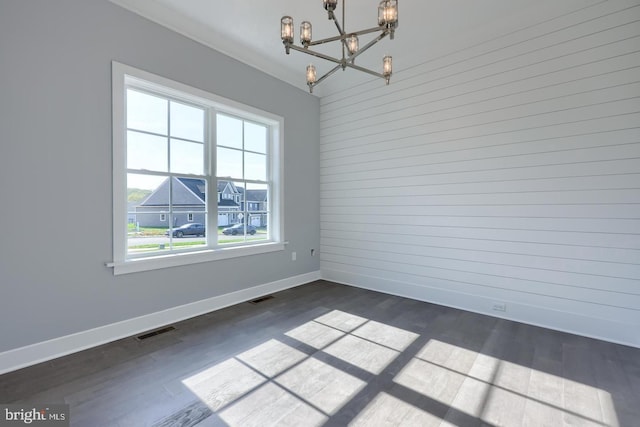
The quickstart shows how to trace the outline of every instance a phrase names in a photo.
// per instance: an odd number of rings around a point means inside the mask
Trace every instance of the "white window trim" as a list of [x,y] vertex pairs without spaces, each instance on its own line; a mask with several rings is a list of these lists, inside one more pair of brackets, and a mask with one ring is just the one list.
[[[280,116],[147,72],[130,66],[112,61],[113,143],[113,262],[106,263],[107,267],[112,267],[115,275],[207,262],[284,250],[287,243],[284,239],[284,225],[283,144],[284,119]],[[160,85],[165,95],[181,98],[185,93],[220,112],[239,116],[268,124],[271,131],[272,149],[270,160],[272,210],[268,223],[269,240],[265,242],[212,248],[140,258],[127,258],[127,228],[126,163],[125,88],[128,82],[134,82],[137,86],[157,92]],[[210,223],[217,223],[217,204],[213,204],[209,209]],[[206,200],[217,200],[217,185],[211,185]],[[211,176],[215,179],[215,165],[212,165]]]

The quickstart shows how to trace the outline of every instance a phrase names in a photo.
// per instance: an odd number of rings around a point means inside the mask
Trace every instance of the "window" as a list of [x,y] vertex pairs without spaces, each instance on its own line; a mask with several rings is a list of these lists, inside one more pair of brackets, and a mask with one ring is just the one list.
[[[281,130],[282,119],[269,113],[142,71],[113,62],[114,244],[114,273],[119,274],[247,255],[285,249],[282,234]],[[259,211],[246,200],[264,200]]]

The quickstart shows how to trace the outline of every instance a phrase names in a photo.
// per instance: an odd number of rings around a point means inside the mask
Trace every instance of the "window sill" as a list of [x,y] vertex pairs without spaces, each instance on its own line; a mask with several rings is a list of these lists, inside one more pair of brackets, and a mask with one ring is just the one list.
[[107,263],[106,267],[112,267],[114,275],[119,275],[160,269],[193,264],[220,260],[255,255],[284,250],[286,243],[269,242],[267,243],[248,246],[238,246],[225,248],[209,249],[195,252],[177,253],[152,257],[133,259],[122,262]]

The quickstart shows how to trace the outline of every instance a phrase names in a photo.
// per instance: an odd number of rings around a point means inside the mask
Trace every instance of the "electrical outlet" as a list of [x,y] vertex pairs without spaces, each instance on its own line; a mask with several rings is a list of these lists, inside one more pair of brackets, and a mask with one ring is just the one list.
[[291,253],[291,257],[292,261],[296,261],[297,257],[297,253],[295,251]]
[[507,310],[506,303],[500,302],[494,302],[492,308],[493,311],[506,312]]

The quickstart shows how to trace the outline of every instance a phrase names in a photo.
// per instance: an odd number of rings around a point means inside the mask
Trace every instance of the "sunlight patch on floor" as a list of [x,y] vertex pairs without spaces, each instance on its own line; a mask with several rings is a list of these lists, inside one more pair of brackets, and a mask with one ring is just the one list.
[[440,425],[441,419],[413,405],[386,393],[382,392],[377,395],[349,424],[350,427],[368,427],[372,426],[381,427],[414,426],[427,427],[425,426]]
[[[354,375],[379,375],[403,351],[417,339],[420,335],[396,327],[338,310],[334,310],[283,333],[290,340],[294,340],[321,352],[310,355],[277,339],[270,339],[210,368],[183,380],[183,384],[197,396],[226,423],[233,426],[268,425],[320,425],[346,405],[366,387],[367,381]],[[388,402],[399,400],[389,395],[378,397]]]
[[463,375],[437,365],[414,358],[406,364],[400,372],[394,377],[394,382],[410,389],[420,394],[446,404],[454,399],[466,377]]
[[266,379],[251,369],[234,359],[229,359],[188,378],[183,380],[183,384],[188,388],[204,403],[213,411],[219,410],[251,390],[264,383]]
[[361,326],[352,333],[355,336],[366,339],[373,342],[398,351],[403,351],[420,336],[418,334],[378,322],[370,320]]
[[573,425],[618,426],[617,418],[614,404],[609,393],[595,387],[494,357],[436,340],[430,340],[403,368],[394,378],[394,382],[413,391],[450,407],[445,425],[457,425],[469,420],[478,419],[492,425],[510,425],[514,423],[530,426],[569,424]]
[[315,319],[316,322],[326,325],[345,332],[351,332],[359,326],[368,321],[368,319],[348,313],[338,310],[334,310]]
[[396,358],[399,352],[358,337],[347,335],[323,350],[324,352],[373,374],[379,374]]
[[279,426],[321,426],[328,418],[327,416],[279,386],[270,382],[240,399],[235,403],[219,413],[220,418],[230,426],[254,427]]
[[[418,349],[412,346],[420,336],[416,333],[337,310],[332,311],[284,332],[281,341],[275,337],[183,380],[183,384],[213,411],[218,419],[230,426],[319,426],[331,421],[334,415],[341,417],[349,412],[352,426],[428,426],[432,425],[453,426],[481,423],[492,425],[591,425],[601,427],[618,426],[615,406],[610,394],[604,390],[554,374],[564,367],[559,361],[537,360],[540,370],[432,338]],[[367,389],[368,382],[387,381],[392,378],[379,376],[385,372],[392,375],[394,386],[376,394]],[[407,361],[387,369],[404,352]],[[363,402],[364,397],[372,395],[374,400]]]
[[308,355],[294,348],[274,339],[272,339],[266,342],[236,356],[236,358],[242,361],[267,377],[273,377],[298,363],[308,357]]
[[366,386],[366,382],[314,358],[310,358],[277,378],[276,382],[321,410],[326,414],[331,415],[335,413],[349,401],[361,390]]
[[320,349],[328,345],[344,335],[345,333],[333,328],[314,321],[310,321],[285,333],[285,335],[304,343],[316,349]]

